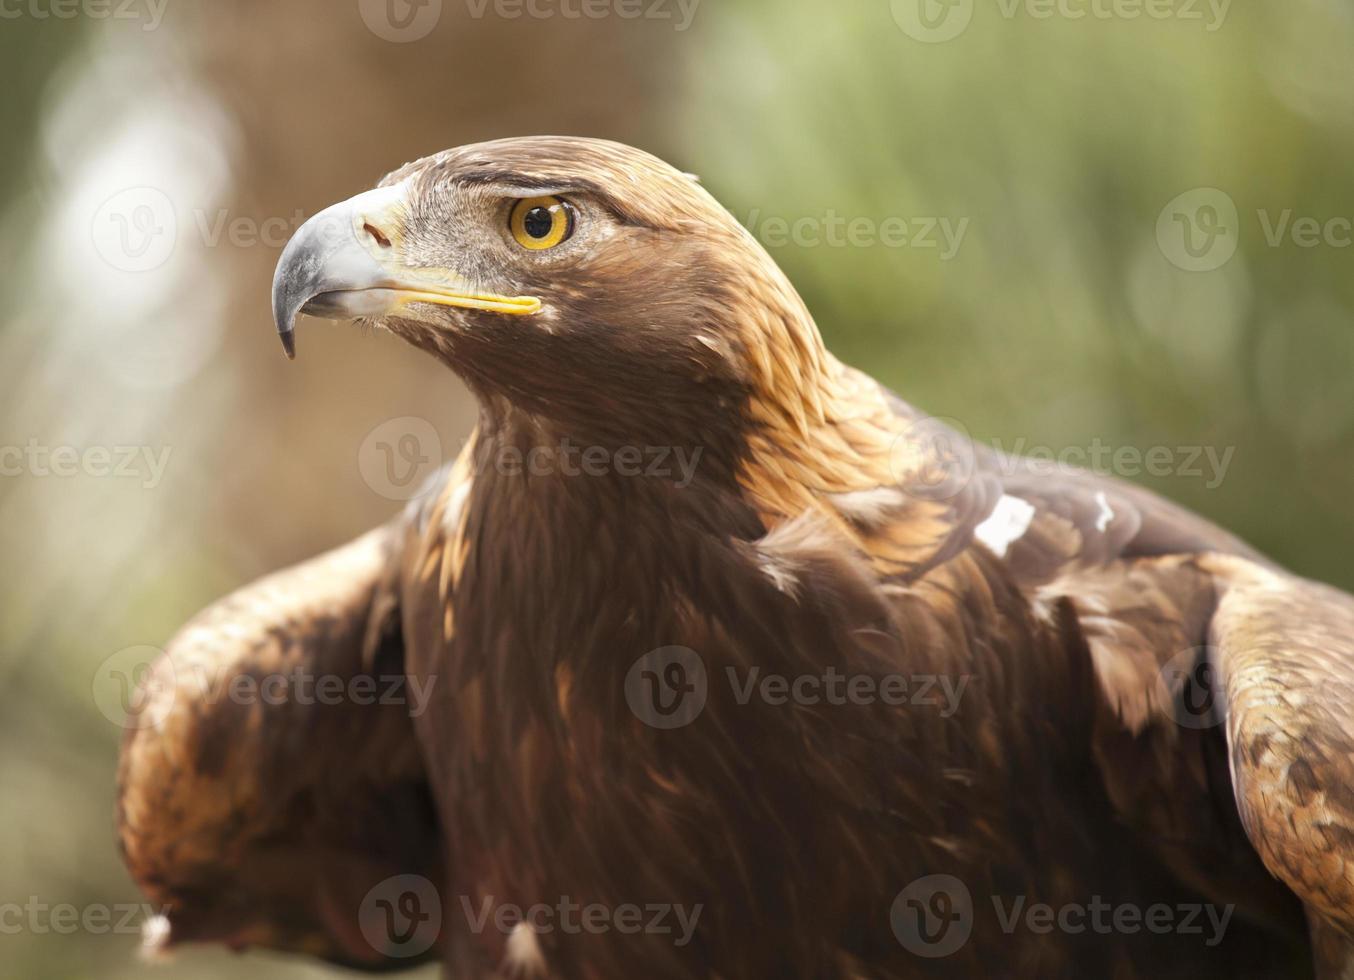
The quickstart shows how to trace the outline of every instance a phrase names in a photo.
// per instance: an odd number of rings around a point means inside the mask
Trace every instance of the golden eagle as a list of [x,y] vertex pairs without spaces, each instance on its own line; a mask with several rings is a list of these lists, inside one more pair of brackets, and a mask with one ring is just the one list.
[[[1227,533],[1146,491],[1088,472],[1054,474],[966,440],[830,355],[796,290],[759,245],[693,178],[644,153],[609,141],[542,136],[459,147],[400,168],[371,190],[312,217],[285,248],[274,281],[275,321],[290,355],[297,314],[362,319],[443,360],[478,396],[480,424],[461,456],[397,519],[333,552],[240,589],[187,625],[155,668],[123,748],[118,815],[122,847],[135,880],[165,911],[151,937],[160,948],[198,941],[292,949],[369,970],[436,958],[456,977],[751,978],[1350,976],[1354,922],[1354,600],[1285,572]],[[269,678],[305,673],[338,680],[337,698],[263,697]],[[426,698],[353,697],[394,677]],[[256,697],[223,696],[228,681],[255,683]]]

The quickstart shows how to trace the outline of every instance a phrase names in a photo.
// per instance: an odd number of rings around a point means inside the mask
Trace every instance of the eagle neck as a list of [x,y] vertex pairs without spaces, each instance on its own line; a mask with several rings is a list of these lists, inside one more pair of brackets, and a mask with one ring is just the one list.
[[[473,484],[466,502],[462,533],[475,541],[466,558],[465,585],[495,599],[476,603],[494,622],[485,621],[482,641],[509,642],[512,657],[547,662],[604,660],[633,645],[681,643],[680,629],[671,620],[673,594],[693,594],[718,575],[709,554],[761,535],[765,529],[737,483],[737,465],[727,449],[696,442],[639,445],[592,439],[501,406],[499,412],[484,414],[473,445]],[[595,638],[596,643],[559,642],[565,637]]]

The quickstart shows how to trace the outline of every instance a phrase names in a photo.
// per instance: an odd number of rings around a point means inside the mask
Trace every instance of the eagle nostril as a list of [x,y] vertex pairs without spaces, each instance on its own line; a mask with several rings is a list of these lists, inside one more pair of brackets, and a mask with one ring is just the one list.
[[363,230],[382,248],[391,248],[391,241],[381,230],[369,222],[363,224]]

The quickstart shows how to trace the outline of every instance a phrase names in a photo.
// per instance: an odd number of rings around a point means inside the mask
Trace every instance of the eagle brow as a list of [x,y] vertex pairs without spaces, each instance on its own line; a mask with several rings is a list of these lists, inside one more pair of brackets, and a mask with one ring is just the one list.
[[519,198],[554,196],[587,195],[595,200],[621,224],[651,228],[657,227],[639,216],[636,212],[627,207],[601,184],[594,181],[575,178],[525,177],[519,172],[495,170],[461,172],[453,178],[456,183],[482,188],[506,197]]

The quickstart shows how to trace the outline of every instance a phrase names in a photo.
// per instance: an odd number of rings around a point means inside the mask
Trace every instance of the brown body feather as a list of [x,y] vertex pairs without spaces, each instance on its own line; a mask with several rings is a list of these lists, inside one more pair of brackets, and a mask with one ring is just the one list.
[[[463,148],[397,171],[418,189],[405,237],[431,252],[454,211],[493,184],[579,187],[605,202],[610,237],[570,268],[521,273],[512,288],[551,296],[543,322],[472,313],[447,326],[396,316],[383,325],[452,364],[481,396],[482,424],[465,453],[425,498],[383,533],[380,555],[285,574],[266,587],[277,607],[233,599],[174,644],[169,658],[216,655],[230,672],[282,651],[362,669],[380,639],[433,695],[414,723],[349,709],[332,731],[294,712],[217,717],[188,703],[169,725],[133,733],[124,756],[121,817],[129,866],[151,894],[170,902],[173,940],[232,936],[175,922],[218,921],[227,895],[249,893],[265,923],[284,885],[236,874],[255,855],[287,851],[296,869],[342,860],[431,876],[443,891],[443,956],[453,976],[490,977],[539,967],[552,977],[1273,976],[1342,975],[1351,925],[1350,695],[1354,600],[1279,572],[1233,537],[1147,492],[1088,473],[1049,477],[950,435],[823,348],[809,314],[769,258],[693,182],[640,152],[592,141],[535,139]],[[553,905],[566,898],[581,905],[674,904],[703,911],[686,945],[661,932],[529,935],[474,928],[462,908]],[[1005,928],[992,898],[1012,904],[1235,907],[1222,935]],[[812,704],[740,698],[734,682],[760,675],[941,678],[965,684],[951,714],[925,703]],[[951,955],[928,959],[898,941],[889,918],[894,897],[918,877],[954,875],[972,896],[972,937]],[[709,681],[704,711],[680,729],[648,726],[626,700],[626,678],[640,656],[676,645],[697,652]],[[656,445],[700,458],[692,478],[527,473],[502,466],[505,453],[552,449],[563,440],[607,450]],[[355,958],[341,922],[311,914],[310,947],[339,960]],[[425,830],[386,850],[379,832],[414,813]],[[1203,692],[1217,697],[1203,714],[1181,719],[1181,703]],[[307,948],[259,925],[248,941]],[[300,745],[312,753],[291,769],[268,757]],[[1013,509],[1019,526],[995,537],[986,522]],[[436,834],[414,797],[436,799]],[[354,752],[376,743],[379,757],[355,765]],[[342,816],[324,810],[337,793],[350,802]]]

